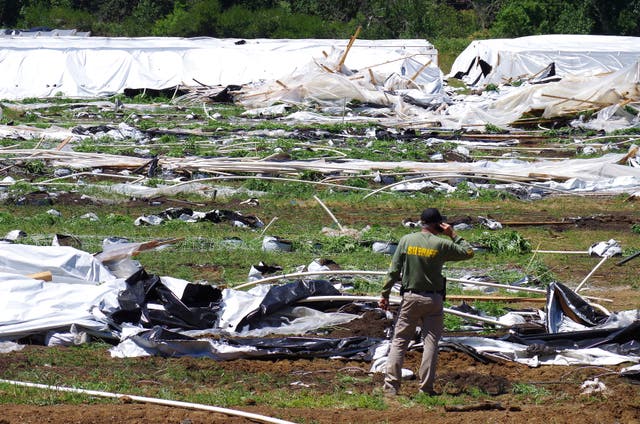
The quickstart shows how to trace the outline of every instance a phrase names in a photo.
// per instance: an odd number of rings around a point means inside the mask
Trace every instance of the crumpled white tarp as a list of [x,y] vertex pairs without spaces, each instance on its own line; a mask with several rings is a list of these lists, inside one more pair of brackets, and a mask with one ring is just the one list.
[[[490,124],[505,127],[520,119],[525,113],[542,111],[542,118],[552,118],[589,110],[597,110],[631,101],[640,102],[640,63],[637,59],[629,63],[624,67],[613,72],[598,75],[580,74],[569,74],[559,81],[542,84],[524,84],[518,87],[501,86],[500,92],[486,92],[481,96],[466,96],[448,108],[444,113],[427,115],[426,119],[438,121],[445,128],[457,128]],[[616,120],[618,129],[633,126],[638,117],[626,116],[626,126],[620,119]],[[605,126],[604,115],[599,115],[600,126]],[[575,122],[574,125],[588,125],[589,120],[582,122]]]
[[71,129],[54,126],[46,128],[38,128],[34,126],[16,125],[0,125],[0,136],[4,139],[11,139],[20,140],[24,139],[28,140],[32,139],[51,140],[59,140],[61,141],[70,138],[73,140],[79,140],[87,137],[72,133]]
[[375,65],[376,59],[367,67],[353,71],[340,64],[343,52],[333,48],[326,56],[322,55],[307,60],[306,65],[276,79],[244,87],[241,94],[235,96],[235,101],[250,109],[263,108],[279,103],[298,105],[328,107],[344,107],[352,101],[397,107],[400,101],[398,95],[405,91],[417,91],[424,94],[439,93],[443,90],[442,73],[432,58],[421,57],[419,62],[415,56],[405,59],[395,72],[382,73]]
[[[52,97],[59,93],[72,97],[101,97],[123,92],[125,88],[140,89],[164,89],[179,86],[197,86],[197,82],[210,86],[235,84],[239,85],[262,80],[271,80],[295,71],[299,65],[334,48],[345,49],[350,40],[314,39],[218,39],[206,37],[189,38],[156,37],[122,38],[60,36],[39,38],[11,37],[0,37],[0,98],[17,99],[32,97]],[[346,64],[354,68],[377,65],[376,70],[400,69],[401,60],[408,57],[425,57],[437,63],[437,50],[427,40],[370,40],[356,39],[348,55]]]
[[522,114],[534,110],[543,110],[542,117],[547,118],[560,116],[582,110],[593,109],[599,109],[605,106],[617,104],[627,99],[640,100],[640,62],[636,60],[618,71],[603,75],[592,76],[570,75],[559,81],[536,85],[529,85],[513,91],[493,102],[487,109],[487,113],[505,115],[512,113]]
[[[475,40],[457,57],[447,77],[468,73],[463,79],[467,83],[475,83],[482,85],[491,83],[498,84],[522,78],[530,78],[537,75],[553,62],[556,66],[556,73],[561,76],[572,75],[594,75],[619,70],[638,60],[640,53],[640,37],[591,35],[548,34],[506,39]],[[493,67],[488,75],[483,76],[478,62],[479,58]]]
[[257,310],[265,297],[273,285],[263,284],[252,287],[249,291],[229,289],[222,290],[222,310],[217,324],[218,328],[226,332],[233,333],[237,332],[245,336],[253,336],[257,337],[267,334],[303,334],[307,331],[327,326],[343,324],[359,317],[357,315],[342,313],[322,313],[306,307],[297,307],[289,308],[279,313],[288,319],[288,323],[267,329],[257,329],[251,330],[244,328],[237,328],[238,324],[246,317],[249,312]]
[[[35,280],[16,274],[2,273],[0,283],[0,339],[4,339],[68,327],[72,325],[97,333],[110,332],[107,321],[103,312],[113,311],[118,306],[117,294],[126,287],[124,280],[111,280],[99,285],[90,280],[86,284],[49,282]],[[50,250],[62,249],[60,246]]]
[[80,284],[91,284],[96,285],[117,279],[102,263],[89,253],[67,246],[60,246],[53,248],[49,246],[39,246],[5,243],[0,243],[0,272],[24,275],[48,271],[52,273],[53,282],[57,283]]
[[[16,244],[0,244],[0,340],[12,340],[18,337],[50,331],[47,339],[55,339],[55,332],[64,336],[73,335],[74,331],[78,334],[84,330],[94,334],[102,334],[117,338],[113,328],[109,328],[109,321],[106,315],[120,308],[118,301],[118,294],[127,287],[125,279],[116,277],[91,254],[68,246],[36,246]],[[188,282],[170,277],[161,277],[162,282],[179,296]],[[43,271],[51,271],[53,277],[51,282],[32,279],[24,275]]]
[[443,337],[442,340],[447,342],[458,343],[472,347],[480,353],[489,354],[498,354],[503,357],[507,357],[515,362],[521,363],[533,367],[544,365],[615,365],[627,362],[640,362],[640,357],[620,355],[598,348],[572,349],[559,350],[553,354],[543,355],[533,355],[527,352],[527,345],[482,337]]
[[[37,246],[14,244],[0,244],[0,342],[34,334],[47,333],[46,340],[50,340],[52,344],[65,343],[74,344],[76,339],[81,339],[84,332],[103,335],[124,340],[126,335],[143,329],[135,326],[119,335],[117,330],[110,326],[108,315],[119,309],[118,294],[127,288],[125,278],[116,278],[94,255],[66,246]],[[241,332],[246,336],[258,336],[266,334],[300,334],[324,326],[339,325],[357,319],[357,315],[342,313],[325,314],[306,307],[293,307],[282,311],[283,326],[281,320],[274,327]],[[210,331],[224,331],[231,335],[237,324],[248,312],[257,309],[271,286],[260,285],[247,292],[227,288],[223,293],[222,311],[218,326]],[[162,283],[180,299],[188,281],[166,276],[161,278]],[[51,270],[53,277],[51,282],[31,279],[24,274]],[[192,331],[184,334],[198,334]]]

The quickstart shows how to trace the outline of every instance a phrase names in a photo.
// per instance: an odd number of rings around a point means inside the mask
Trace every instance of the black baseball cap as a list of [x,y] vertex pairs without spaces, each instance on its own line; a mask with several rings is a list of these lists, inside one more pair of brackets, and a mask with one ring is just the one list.
[[422,211],[421,217],[421,221],[423,224],[436,223],[441,223],[446,221],[446,216],[441,215],[438,209],[434,208],[428,208]]

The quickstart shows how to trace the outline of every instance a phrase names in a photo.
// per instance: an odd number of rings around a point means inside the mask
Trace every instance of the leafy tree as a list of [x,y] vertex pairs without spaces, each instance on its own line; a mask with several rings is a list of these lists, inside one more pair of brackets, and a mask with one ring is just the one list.
[[363,25],[367,38],[425,38],[430,39],[447,36],[458,37],[470,34],[478,28],[473,16],[468,13],[457,11],[445,1],[437,0],[395,0],[391,1],[373,0],[369,4],[370,8],[366,17],[366,21]]
[[619,35],[640,36],[640,0],[630,1],[627,8],[621,11],[619,15],[618,14],[617,24]]
[[17,22],[21,5],[18,0],[0,0],[0,25],[7,27],[14,27]]
[[337,21],[348,22],[356,18],[360,14],[366,15],[370,14],[371,3],[375,3],[374,1],[360,0],[291,0],[288,5],[293,13],[310,15],[320,17],[328,21]]
[[637,0],[627,1],[629,0],[590,0],[589,2],[592,6],[597,24],[596,29],[597,33],[606,34],[640,35],[640,2]]
[[45,27],[63,29],[76,29],[86,31],[91,29],[93,17],[90,13],[67,6],[63,5],[55,5],[51,6],[43,3],[34,4],[22,8],[21,13],[22,17],[18,20],[17,24],[22,28],[26,28]]
[[181,36],[185,37],[200,36],[221,36],[218,27],[221,10],[218,0],[192,0],[187,2],[177,1],[174,6],[174,10],[165,17],[156,21],[152,31],[154,35],[163,36]]
[[581,34],[592,34],[595,24],[595,20],[588,0],[571,4],[564,2],[560,2],[560,4],[554,12],[554,16],[556,16],[555,23],[552,27],[552,33],[558,33]]
[[496,16],[492,31],[495,36],[504,36],[508,37],[548,33],[572,33],[595,34],[628,35],[638,35],[640,31],[640,0],[577,0],[570,2],[555,0],[540,2],[533,0],[505,0],[505,3]]
[[493,34],[500,37],[517,37],[545,32],[548,27],[547,14],[547,9],[545,5],[535,0],[519,0],[512,1],[505,5],[498,13],[492,29]]
[[277,7],[281,3],[277,0],[220,0],[220,5],[223,11],[224,10],[237,6],[239,6],[251,10],[272,9]]
[[496,13],[500,10],[505,0],[470,0],[471,5],[477,16],[479,24],[483,29],[487,29],[492,23],[495,18]]

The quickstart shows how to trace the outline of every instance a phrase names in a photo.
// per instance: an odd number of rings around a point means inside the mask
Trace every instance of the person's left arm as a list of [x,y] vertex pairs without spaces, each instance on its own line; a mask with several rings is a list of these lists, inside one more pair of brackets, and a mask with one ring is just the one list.
[[388,301],[392,287],[401,277],[401,273],[405,255],[403,245],[403,240],[401,240],[398,245],[394,254],[389,268],[385,277],[383,287],[381,293],[381,297],[379,301],[379,306],[384,310],[388,309]]

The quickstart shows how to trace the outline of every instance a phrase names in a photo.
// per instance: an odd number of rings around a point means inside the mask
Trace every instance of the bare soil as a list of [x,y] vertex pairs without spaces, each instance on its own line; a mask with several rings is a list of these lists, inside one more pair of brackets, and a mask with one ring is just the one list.
[[[436,387],[444,401],[429,406],[417,396],[417,381],[405,381],[399,398],[385,399],[386,407],[380,410],[332,407],[320,408],[283,408],[262,404],[251,398],[245,399],[243,406],[234,409],[300,423],[422,423],[436,421],[442,423],[477,422],[496,423],[640,423],[640,392],[638,382],[619,376],[618,371],[625,365],[605,367],[581,366],[546,366],[535,368],[509,362],[482,363],[463,353],[442,351],[440,357]],[[112,359],[105,350],[97,360],[91,361],[91,368],[50,365],[45,371],[51,375],[73,375],[80,379],[88,373],[103,375],[105,380],[115,378],[112,370],[124,368],[136,385],[156,386],[162,384],[154,380],[154,372],[171,362],[186,369],[220,371],[234,375],[248,372],[266,375],[280,387],[288,386],[291,391],[312,389],[319,394],[333,392],[345,374],[360,378],[357,388],[360,393],[380,393],[382,374],[369,374],[370,363],[332,359],[259,361],[239,360],[223,362],[194,358],[140,358],[128,360]],[[64,424],[68,423],[93,424],[121,422],[130,424],[163,423],[196,424],[203,423],[245,423],[257,421],[220,413],[121,400],[106,403],[89,398],[83,404],[58,404],[44,405],[12,404],[10,391],[0,392],[1,407],[0,424],[37,423]],[[499,216],[520,229],[543,226],[547,227],[549,247],[562,238],[562,233],[568,226],[611,231],[627,231],[639,218],[629,214],[616,212],[562,221],[552,214],[538,211],[524,218]],[[589,294],[605,296],[613,300],[614,310],[638,308],[638,289],[611,283],[611,272],[618,272],[620,281],[637,281],[638,259],[625,267],[604,266],[591,277],[593,290]],[[368,336],[382,338],[392,322],[371,311],[360,319],[332,331],[328,337]],[[572,258],[567,262],[554,263],[554,272],[573,281],[582,279],[595,264],[594,260]],[[15,367],[30,367],[30,352],[46,348],[54,359],[58,348],[27,346],[24,350],[0,355],[0,371]],[[215,387],[217,381],[176,381],[171,389],[175,393]],[[582,383],[597,376],[607,387],[607,391],[582,395]],[[474,221],[476,215],[486,215],[479,210],[450,216],[450,222]],[[240,380],[233,383],[257,395],[269,387]],[[405,368],[417,370],[421,352],[409,351]],[[66,205],[85,204],[91,200],[69,196],[56,201]],[[161,199],[162,208],[184,205],[167,199]],[[523,385],[539,389],[531,393],[521,393],[515,390]],[[514,308],[525,307],[540,308],[539,304],[512,304]],[[350,224],[357,228],[361,216],[353,215]],[[29,201],[40,201],[34,194]]]
[[[640,423],[640,381],[625,378],[616,373],[622,366],[601,367],[589,366],[544,366],[537,369],[506,361],[482,363],[462,352],[441,351],[436,388],[444,402],[430,406],[420,403],[415,380],[404,381],[400,396],[391,399],[385,398],[386,408],[382,410],[333,408],[281,408],[262,404],[251,398],[246,398],[243,406],[232,409],[299,423],[408,423],[437,421],[444,423],[474,422],[503,423],[574,423]],[[288,386],[292,393],[298,390],[313,390],[315,394],[332,393],[341,383],[340,378],[349,375],[360,380],[356,390],[361,393],[379,394],[382,383],[382,374],[369,374],[370,363],[336,359],[264,360],[238,360],[222,362],[198,358],[139,358],[130,360],[114,359],[105,351],[86,361],[92,365],[90,371],[85,367],[56,366],[54,359],[46,371],[52,375],[75,375],[77,379],[84,373],[101,374],[104,381],[115,376],[111,371],[125,368],[133,384],[153,387],[168,383],[154,380],[155,373],[172,361],[174,366],[205,373],[222,371],[231,375],[247,373],[267,375],[279,388]],[[2,405],[0,424],[27,423],[77,424],[125,422],[133,424],[154,423],[202,424],[207,423],[240,423],[257,422],[247,418],[200,410],[121,400],[104,403],[88,397],[86,403],[78,405]],[[379,337],[391,322],[374,311],[369,311],[360,318],[333,331],[328,337],[363,335]],[[29,367],[30,352],[47,349],[55,359],[54,349],[70,349],[59,347],[26,346],[23,351],[0,355],[0,370],[18,366]],[[176,381],[171,389],[175,391],[195,391],[216,386],[216,381]],[[581,384],[595,376],[605,383],[607,391],[582,395]],[[249,390],[257,397],[269,387],[240,379],[232,384]],[[421,355],[420,351],[410,350],[404,366],[417,371]],[[538,388],[539,392],[527,394],[513,390],[523,386]],[[0,392],[0,398],[7,402],[12,394]]]

